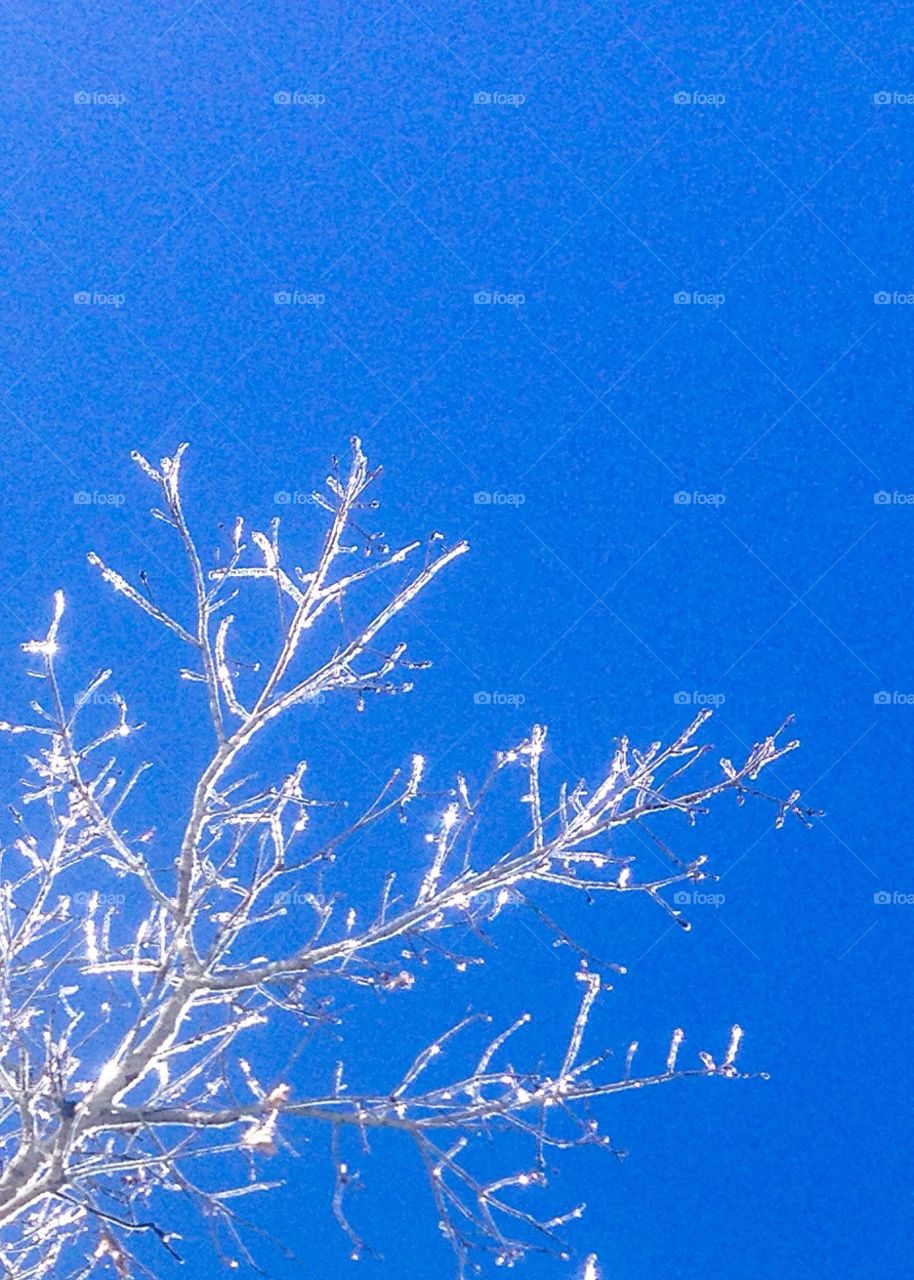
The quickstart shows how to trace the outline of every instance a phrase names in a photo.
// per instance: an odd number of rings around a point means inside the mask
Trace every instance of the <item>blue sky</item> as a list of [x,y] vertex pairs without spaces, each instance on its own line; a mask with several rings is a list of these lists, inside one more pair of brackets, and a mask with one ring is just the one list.
[[[722,806],[682,846],[709,853],[725,902],[694,907],[688,936],[646,902],[556,907],[590,945],[630,970],[604,1002],[596,1034],[621,1049],[635,1036],[660,1063],[671,1027],[684,1025],[690,1050],[722,1047],[733,1020],[747,1028],[743,1065],[771,1073],[768,1083],[699,1082],[621,1098],[607,1121],[625,1163],[586,1153],[568,1159],[557,1190],[591,1205],[572,1240],[615,1280],[700,1275],[738,1264],[741,1277],[907,1275],[912,1173],[908,1059],[912,1010],[909,815],[914,689],[909,625],[914,545],[914,436],[910,431],[914,226],[908,214],[914,169],[913,15],[886,3],[639,4],[461,3],[257,4],[12,3],[2,6],[4,151],[0,167],[5,316],[0,347],[4,513],[0,551],[0,629],[6,702],[26,700],[18,642],[44,628],[52,590],[66,586],[72,685],[102,662],[113,666],[171,776],[196,762],[204,727],[169,643],[104,595],[84,564],[93,548],[180,605],[176,555],[146,514],[148,492],[128,460],[131,447],[155,457],[188,439],[188,503],[204,550],[239,511],[262,525],[277,513],[303,558],[315,543],[315,508],[276,496],[309,493],[354,431],[386,472],[379,491],[390,537],[441,528],[473,549],[409,616],[411,646],[435,664],[411,697],[301,720],[299,748],[358,790],[413,749],[425,749],[442,788],[460,767],[475,775],[536,720],[549,724],[553,772],[595,777],[621,732],[644,744],[681,728],[699,697],[719,701],[710,736],[723,754],[737,754],[794,711],[803,748],[776,771],[827,813],[814,830],[772,831],[767,808]],[[527,1005],[547,1027],[573,1015],[573,963],[506,918],[497,955],[471,990],[437,974],[424,993],[367,1007],[352,1049],[366,1074],[393,1080],[403,1047],[472,1003],[509,1019]],[[385,1254],[378,1277],[446,1275],[450,1264],[411,1156],[390,1142],[365,1167],[358,1223]],[[262,1217],[306,1262],[273,1264],[275,1276],[339,1274],[348,1253],[329,1216],[330,1164],[317,1134]],[[573,1276],[573,1266],[533,1259],[530,1277]],[[153,816],[168,814],[176,794],[163,785],[148,798]],[[5,754],[0,779],[11,800],[19,767]],[[164,723],[180,693],[181,723]],[[478,692],[514,694],[482,706]]]

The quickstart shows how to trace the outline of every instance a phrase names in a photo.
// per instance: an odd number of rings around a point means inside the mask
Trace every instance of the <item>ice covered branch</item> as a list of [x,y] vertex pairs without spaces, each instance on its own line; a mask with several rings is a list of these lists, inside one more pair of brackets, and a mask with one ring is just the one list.
[[[334,696],[362,708],[369,697],[408,693],[418,668],[398,634],[405,612],[468,548],[435,535],[392,548],[364,527],[379,505],[369,494],[378,476],[355,439],[345,475],[336,463],[313,507],[324,526],[309,570],[287,561],[276,521],[247,535],[238,517],[224,563],[207,570],[186,519],[180,481],[185,445],[156,465],[134,456],[160,497],[153,513],[175,537],[188,568],[190,610],[155,602],[93,552],[88,559],[105,581],[179,649],[190,707],[200,684],[209,742],[185,812],[161,832],[151,763],[131,756],[139,729],[104,669],[69,701],[58,674],[65,596],[57,593],[47,633],[22,645],[40,690],[27,720],[0,723],[13,742],[30,740],[26,778],[0,861],[0,1263],[10,1280],[89,1273],[111,1262],[120,1280],[180,1256],[180,1242],[160,1221],[162,1190],[179,1189],[216,1224],[217,1249],[233,1262],[249,1258],[232,1201],[270,1189],[257,1167],[302,1125],[329,1125],[335,1168],[331,1207],[357,1254],[364,1248],[346,1213],[354,1176],[342,1145],[386,1128],[414,1142],[422,1156],[441,1228],[463,1269],[475,1249],[511,1264],[532,1248],[562,1251],[561,1228],[581,1207],[556,1216],[520,1207],[524,1192],[547,1184],[546,1150],[582,1143],[607,1144],[590,1109],[615,1093],[692,1076],[734,1078],[741,1030],[735,1027],[723,1054],[680,1065],[681,1029],[641,1075],[634,1072],[635,1043],[621,1059],[586,1048],[593,1011],[604,983],[598,965],[536,901],[543,892],[644,896],[684,928],[688,926],[666,891],[710,875],[705,854],[682,860],[654,825],[678,818],[692,824],[724,794],[772,803],[775,823],[812,817],[795,790],[780,799],[759,789],[759,776],[796,747],[783,725],[736,762],[725,758],[709,773],[702,712],[670,742],[638,750],[622,737],[593,781],[557,778],[543,725],[498,757],[478,785],[459,772],[443,792],[426,790],[424,757],[417,754],[364,803],[309,786],[308,761],[298,759],[263,778],[254,751],[271,729]],[[506,908],[525,909],[575,956],[583,996],[552,1067],[518,1068],[504,1060],[529,1015],[489,1039],[442,1083],[426,1083],[484,1021],[469,1016],[419,1052],[386,1089],[346,1089],[341,1068],[322,1096],[307,1096],[275,1052],[277,1026],[299,1035],[345,1024],[340,988],[392,997],[421,981],[429,954],[464,971],[478,963]],[[473,1169],[469,1140],[500,1130],[530,1142],[530,1166],[492,1181]],[[377,834],[387,854],[382,875],[357,901],[346,897],[333,877],[343,852]],[[663,859],[645,872],[617,840],[623,828],[639,829]],[[264,642],[264,591],[276,607],[273,645]],[[513,828],[498,813],[508,796]]]

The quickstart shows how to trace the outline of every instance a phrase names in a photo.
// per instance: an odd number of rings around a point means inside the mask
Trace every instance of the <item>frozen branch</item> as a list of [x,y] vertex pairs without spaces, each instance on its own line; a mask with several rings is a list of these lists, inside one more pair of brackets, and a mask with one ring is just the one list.
[[[157,465],[133,455],[162,504],[153,510],[182,548],[191,591],[174,608],[157,605],[93,552],[89,560],[115,592],[195,652],[184,696],[204,699],[211,744],[175,842],[157,835],[143,804],[152,766],[125,759],[139,730],[120,695],[100,695],[112,672],[99,672],[68,705],[57,675],[65,596],[56,593],[48,633],[23,645],[41,689],[27,721],[0,721],[0,732],[34,740],[10,841],[0,853],[0,1267],[10,1280],[114,1270],[119,1278],[155,1273],[179,1252],[160,1222],[162,1188],[179,1188],[215,1224],[216,1249],[248,1260],[243,1230],[228,1203],[273,1185],[254,1171],[302,1125],[329,1125],[333,1135],[332,1211],[357,1256],[369,1248],[350,1220],[349,1195],[358,1183],[344,1144],[385,1128],[416,1144],[442,1228],[462,1270],[476,1250],[508,1265],[531,1249],[562,1252],[561,1230],[582,1208],[546,1215],[524,1207],[524,1197],[547,1185],[546,1151],[588,1142],[611,1148],[589,1111],[615,1093],[692,1077],[735,1078],[742,1030],[735,1026],[719,1060],[704,1051],[680,1066],[683,1030],[674,1030],[662,1067],[637,1075],[633,1041],[616,1072],[607,1049],[586,1057],[592,1018],[603,984],[598,965],[535,902],[542,887],[597,897],[640,893],[686,928],[669,888],[710,876],[705,854],[684,862],[653,829],[661,819],[693,823],[724,794],[772,802],[776,823],[813,817],[794,789],[783,799],[758,790],[758,776],[798,746],[780,729],[708,777],[703,711],[670,743],[638,751],[622,738],[593,782],[557,778],[543,725],[498,758],[478,787],[459,772],[444,797],[424,791],[425,758],[391,770],[372,803],[351,813],[346,795],[314,794],[305,760],[265,780],[251,772],[251,747],[267,731],[316,700],[403,694],[424,662],[408,659],[406,641],[389,637],[407,609],[468,547],[434,538],[420,568],[415,540],[393,551],[361,524],[378,506],[368,494],[377,477],[355,439],[347,475],[335,467],[315,508],[325,525],[313,565],[306,572],[285,562],[276,520],[264,534],[235,521],[227,563],[205,571],[185,514],[180,484],[185,445]],[[324,1095],[296,1096],[292,1071],[277,1076],[269,1025],[296,1034],[346,1022],[340,987],[390,997],[419,983],[431,952],[462,971],[481,962],[501,911],[523,909],[576,953],[583,996],[552,1066],[521,1069],[503,1060],[508,1046],[520,1054],[528,1013],[473,1047],[465,1044],[487,1018],[472,1014],[411,1055],[385,1092],[344,1088],[341,1071]],[[378,835],[389,859],[377,882],[355,903],[333,886],[334,865],[347,847]],[[530,1164],[488,1181],[474,1167],[469,1138],[501,1131],[530,1142]],[[245,623],[261,619],[264,586],[278,603],[275,648],[250,655]],[[642,830],[661,857],[660,872],[619,851],[618,834],[626,826]],[[513,825],[493,809],[500,796],[511,805]],[[475,1066],[445,1070],[459,1058]]]

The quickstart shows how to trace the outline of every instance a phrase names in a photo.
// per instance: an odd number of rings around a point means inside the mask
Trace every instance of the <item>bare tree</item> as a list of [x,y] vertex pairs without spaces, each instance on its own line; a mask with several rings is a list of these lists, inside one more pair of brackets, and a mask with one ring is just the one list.
[[[415,984],[429,949],[463,967],[479,957],[456,954],[454,936],[485,942],[489,925],[507,905],[533,910],[561,945],[576,946],[535,902],[539,885],[590,895],[643,894],[685,927],[664,891],[707,877],[704,857],[683,863],[652,828],[663,814],[693,822],[717,796],[756,796],[758,774],[798,745],[776,733],[757,744],[741,764],[721,759],[719,776],[692,781],[709,748],[695,741],[708,713],[699,714],[672,743],[635,751],[623,737],[597,782],[574,781],[546,797],[543,727],[500,755],[479,787],[459,773],[446,797],[423,790],[423,756],[393,770],[377,797],[356,816],[335,797],[308,794],[305,762],[266,781],[247,775],[252,749],[278,721],[339,690],[356,696],[406,692],[414,669],[402,642],[380,646],[402,613],[468,547],[446,546],[440,534],[392,550],[360,526],[378,504],[365,496],[375,476],[355,439],[347,475],[335,467],[315,502],[327,524],[315,565],[306,572],[288,566],[279,552],[278,523],[249,537],[238,518],[227,563],[206,572],[187,524],[178,485],[184,446],[157,466],[133,456],[162,497],[155,511],[182,543],[197,605],[194,618],[181,621],[92,554],[103,579],[191,651],[184,678],[203,687],[214,741],[174,840],[145,829],[141,807],[147,763],[125,768],[117,762],[137,729],[122,698],[110,695],[114,723],[88,731],[112,672],[102,670],[74,700],[64,698],[56,663],[65,596],[57,593],[48,634],[23,645],[42,689],[30,723],[2,723],[7,734],[35,737],[12,840],[2,849],[0,917],[0,1260],[6,1277],[85,1276],[107,1265],[119,1278],[147,1274],[151,1250],[180,1257],[181,1245],[164,1224],[163,1197],[177,1189],[197,1204],[212,1227],[216,1251],[233,1264],[251,1261],[234,1205],[238,1197],[270,1190],[262,1162],[302,1124],[329,1126],[336,1155],[332,1210],[358,1256],[365,1247],[347,1216],[346,1193],[353,1176],[342,1145],[347,1131],[367,1147],[373,1131],[394,1130],[421,1152],[440,1226],[464,1275],[468,1260],[485,1253],[508,1265],[532,1248],[562,1251],[561,1226],[581,1208],[546,1217],[525,1207],[526,1190],[546,1185],[548,1149],[602,1142],[592,1104],[615,1093],[692,1076],[736,1078],[741,1029],[734,1026],[718,1051],[681,1066],[679,1028],[653,1069],[638,1073],[633,1043],[611,1071],[608,1053],[587,1056],[584,1033],[603,978],[593,959],[576,947],[582,995],[550,1067],[513,1067],[527,1014],[505,1029],[490,1028],[466,1065],[440,1076],[444,1050],[458,1063],[478,1014],[442,1031],[383,1093],[358,1090],[358,1063],[341,1065],[320,1096],[298,1097],[276,1066],[276,1020],[298,1027],[334,1017],[331,993],[346,983],[394,994]],[[414,851],[405,872],[390,867],[367,903],[343,901],[330,882],[333,864],[346,843],[390,822],[398,845]],[[529,1141],[529,1163],[494,1181],[475,1174],[469,1139],[506,1130]],[[248,596],[260,620],[265,590],[276,601],[278,641],[271,655],[240,663],[234,612]],[[609,848],[608,837],[636,823],[669,862],[665,875],[641,878],[633,856]],[[510,843],[486,825],[488,799],[507,776],[519,782],[518,822]],[[808,822],[796,791],[774,802],[777,827],[791,813]],[[315,814],[337,821],[332,834],[316,836]]]

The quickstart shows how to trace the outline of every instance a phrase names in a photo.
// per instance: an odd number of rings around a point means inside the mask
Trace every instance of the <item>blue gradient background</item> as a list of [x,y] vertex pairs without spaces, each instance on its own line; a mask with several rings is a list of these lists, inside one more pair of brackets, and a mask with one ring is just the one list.
[[[0,550],[0,626],[5,712],[30,694],[17,644],[45,627],[52,589],[67,586],[66,654],[73,687],[102,662],[113,666],[161,766],[148,818],[174,822],[207,741],[196,688],[177,685],[172,641],[107,597],[84,563],[92,547],[180,610],[191,602],[163,526],[149,523],[146,484],[128,462],[133,446],[155,457],[187,438],[187,502],[204,550],[239,511],[261,526],[280,513],[296,559],[304,559],[320,528],[313,506],[278,507],[277,492],[310,492],[354,431],[387,470],[378,490],[391,539],[438,527],[474,548],[409,614],[412,651],[435,661],[413,695],[297,720],[290,750],[315,757],[315,777],[362,791],[413,749],[427,750],[436,786],[462,767],[473,776],[537,720],[550,725],[550,777],[597,774],[620,732],[645,745],[686,722],[676,692],[723,694],[711,738],[734,756],[795,711],[803,750],[776,769],[827,814],[811,833],[794,824],[775,834],[767,808],[722,806],[677,848],[710,853],[724,905],[695,907],[688,936],[647,902],[548,903],[588,944],[629,969],[594,1020],[594,1048],[641,1040],[645,1067],[661,1064],[672,1026],[687,1028],[685,1051],[720,1050],[735,1019],[747,1028],[742,1065],[772,1074],[768,1083],[694,1082],[621,1098],[603,1113],[626,1162],[583,1151],[563,1161],[552,1204],[589,1203],[570,1239],[614,1280],[737,1273],[745,1280],[911,1274],[911,905],[874,903],[874,894],[914,892],[909,834],[914,680],[910,635],[914,506],[893,496],[914,494],[912,307],[873,296],[914,291],[914,105],[873,96],[914,93],[914,14],[887,3],[743,4],[368,3],[2,4],[4,150],[0,163],[5,312],[0,351],[4,501]],[[460,978],[435,965],[414,994],[354,1003],[364,1019],[347,1044],[351,1080],[389,1088],[419,1046],[472,1003],[506,1021],[531,1008],[531,1062],[579,999],[572,959],[508,912],[484,974]],[[365,1265],[380,1279],[451,1274],[416,1157],[394,1138],[378,1142],[352,1216],[385,1259]],[[348,1275],[347,1246],[329,1216],[331,1170],[325,1133],[312,1133],[273,1165],[291,1181],[256,1212],[300,1257],[266,1256],[274,1277]],[[324,1089],[335,1046],[315,1045],[298,1086]],[[352,888],[372,903],[385,850],[353,869]],[[529,1277],[573,1277],[579,1265],[533,1258]],[[324,293],[323,307],[274,304],[281,289]],[[188,1246],[192,1274],[212,1274],[200,1229]],[[522,306],[474,304],[478,290],[524,293]],[[477,706],[477,691],[522,693],[523,706]],[[78,291],[123,294],[123,306],[74,303]],[[673,303],[680,290],[725,296],[722,306]],[[323,94],[322,106],[274,103],[278,92]],[[473,103],[478,92],[525,95],[521,106]],[[5,750],[0,780],[10,800],[20,768]],[[475,493],[522,494],[523,505],[479,505]],[[75,502],[81,492],[123,495],[122,506]],[[723,505],[675,502],[676,493],[725,495]],[[123,95],[121,105],[74,102],[75,93]],[[724,96],[720,106],[674,100],[693,93]],[[480,1159],[506,1173],[495,1148]],[[180,723],[164,722],[180,695]]]

